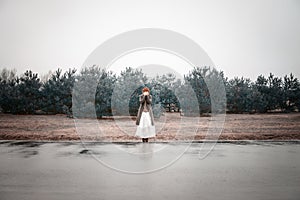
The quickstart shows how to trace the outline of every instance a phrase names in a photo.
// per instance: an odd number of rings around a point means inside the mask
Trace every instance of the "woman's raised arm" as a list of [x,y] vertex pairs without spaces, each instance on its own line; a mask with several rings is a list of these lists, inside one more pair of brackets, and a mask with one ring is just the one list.
[[140,95],[139,100],[140,103],[144,103],[145,101],[145,97],[142,93],[142,95]]
[[146,102],[149,104],[153,103],[152,102],[152,96],[150,95],[148,95],[147,99],[146,97]]

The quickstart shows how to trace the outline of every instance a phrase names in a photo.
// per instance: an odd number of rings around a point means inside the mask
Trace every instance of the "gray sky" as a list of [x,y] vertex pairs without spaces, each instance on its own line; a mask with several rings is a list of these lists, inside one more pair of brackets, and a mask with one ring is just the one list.
[[271,72],[278,76],[282,76],[291,72],[300,78],[300,1],[296,0],[218,0],[203,1],[197,0],[145,0],[119,0],[96,1],[86,0],[71,0],[67,1],[61,0],[0,0],[0,68],[16,68],[19,73],[23,73],[26,69],[30,69],[41,74],[60,68],[66,69],[75,67],[79,69],[92,51],[103,42],[115,35],[138,28],[158,28],[169,29],[185,35],[199,44],[208,54],[219,70],[223,70],[227,77],[242,76],[255,80],[259,74],[267,75]]

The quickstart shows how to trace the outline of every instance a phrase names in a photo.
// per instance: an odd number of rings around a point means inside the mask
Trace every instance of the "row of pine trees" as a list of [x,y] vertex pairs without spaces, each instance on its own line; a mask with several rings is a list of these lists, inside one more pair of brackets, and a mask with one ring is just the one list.
[[[223,73],[209,67],[200,68],[196,67],[181,79],[179,79],[173,74],[165,74],[151,78],[146,76],[141,69],[127,68],[118,75],[110,71],[104,70],[96,66],[83,68],[78,74],[76,69],[70,69],[64,72],[60,68],[42,81],[38,74],[29,70],[20,76],[17,76],[15,70],[2,69],[0,72],[0,111],[4,113],[23,114],[67,114],[72,117],[72,95],[77,93],[73,91],[75,83],[82,82],[86,83],[79,87],[96,87],[90,102],[84,101],[81,102],[80,109],[87,110],[87,105],[91,105],[94,109],[98,118],[115,115],[136,115],[139,106],[138,95],[141,94],[141,89],[145,86],[150,88],[153,99],[153,103],[155,115],[160,115],[162,111],[180,111],[184,113],[191,113],[194,109],[202,113],[208,113],[212,111],[212,92],[218,92],[218,88],[209,88],[206,81],[211,81],[224,83],[225,93],[226,98],[220,100],[221,104],[218,109],[221,113],[225,108],[227,113],[256,113],[279,112],[298,112],[300,109],[300,82],[292,73],[283,77],[277,77],[271,74],[267,77],[259,76],[254,82],[246,78],[235,78],[231,79],[225,78]],[[191,103],[192,99],[185,92],[191,88],[197,102],[197,110]],[[117,94],[123,94],[120,100]],[[118,105],[113,105],[116,101]]]

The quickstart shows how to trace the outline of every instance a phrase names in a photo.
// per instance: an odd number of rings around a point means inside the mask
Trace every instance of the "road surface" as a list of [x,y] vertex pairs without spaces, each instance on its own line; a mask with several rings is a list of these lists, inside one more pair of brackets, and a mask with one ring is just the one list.
[[16,199],[31,200],[35,199],[56,200],[123,199],[141,199],[145,200],[156,199],[183,199],[187,200],[194,199],[229,200],[238,199],[248,200],[263,199],[267,200],[300,199],[300,144],[286,142],[218,143],[205,159],[199,159],[199,153],[202,143],[194,143],[187,147],[186,143],[153,143],[149,144],[137,143],[122,143],[110,144],[96,143],[86,144],[67,142],[35,142],[13,141],[0,141],[0,200],[7,200]]

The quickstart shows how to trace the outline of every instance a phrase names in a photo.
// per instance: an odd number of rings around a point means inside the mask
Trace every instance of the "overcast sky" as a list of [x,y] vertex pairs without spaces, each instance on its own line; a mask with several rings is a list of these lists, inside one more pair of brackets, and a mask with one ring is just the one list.
[[74,67],[79,69],[92,51],[103,42],[112,37],[123,32],[141,28],[160,28],[172,30],[187,36],[199,44],[207,53],[218,69],[223,71],[227,77],[242,76],[255,80],[259,74],[267,75],[271,72],[278,76],[282,76],[291,72],[300,78],[300,0],[223,0],[217,1],[183,0],[179,1],[173,0],[119,0],[96,1],[84,0],[71,0],[67,1],[61,0],[0,0],[0,68],[16,68],[18,73],[22,73],[27,69],[31,69],[35,72],[42,74],[59,67],[65,69]]

